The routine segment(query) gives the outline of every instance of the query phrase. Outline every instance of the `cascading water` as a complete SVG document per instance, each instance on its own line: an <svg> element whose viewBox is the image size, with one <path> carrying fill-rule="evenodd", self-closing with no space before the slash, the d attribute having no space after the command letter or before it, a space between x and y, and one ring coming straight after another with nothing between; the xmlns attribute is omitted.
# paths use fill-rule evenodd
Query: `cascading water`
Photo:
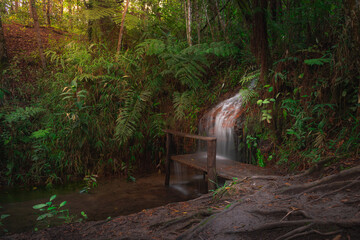
<svg viewBox="0 0 360 240"><path fill-rule="evenodd" d="M242 112L242 98L239 92L238 94L220 103L216 106L201 119L199 129L201 134L204 134L208 136L213 136L217 137L217 156L224 157L232 160L241 161L237 148L237 137L234 130L237 120L240 116Z"/></svg>

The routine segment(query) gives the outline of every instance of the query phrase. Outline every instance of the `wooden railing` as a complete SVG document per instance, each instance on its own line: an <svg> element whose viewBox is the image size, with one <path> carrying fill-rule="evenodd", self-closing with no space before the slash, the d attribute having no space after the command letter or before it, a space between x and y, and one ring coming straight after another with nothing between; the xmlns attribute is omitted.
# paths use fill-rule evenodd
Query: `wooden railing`
<svg viewBox="0 0 360 240"><path fill-rule="evenodd" d="M216 137L208 137L196 135L188 134L176 131L170 130L163 130L166 134L166 160L165 164L166 170L165 185L167 186L169 185L170 177L170 168L172 143L172 139L173 135L183 137L201 140L207 142L207 164L208 186L208 190L212 190L216 189L217 176L216 171Z"/></svg>

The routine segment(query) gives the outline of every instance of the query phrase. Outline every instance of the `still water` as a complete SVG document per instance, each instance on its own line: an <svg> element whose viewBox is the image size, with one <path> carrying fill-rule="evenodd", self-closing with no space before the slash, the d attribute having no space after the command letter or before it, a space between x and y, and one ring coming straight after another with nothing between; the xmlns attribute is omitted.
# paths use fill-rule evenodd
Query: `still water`
<svg viewBox="0 0 360 240"><path fill-rule="evenodd" d="M79 193L82 188L79 184L64 186L52 190L40 189L35 189L30 191L20 190L4 190L0 192L0 214L10 214L10 217L3 220L4 226L10 233L15 233L34 230L39 210L35 210L31 207L40 203L46 203L52 195L57 194L54 204L59 204L64 201L68 201L64 208L69 210L71 215L75 214L80 218L80 212L83 211L87 214L90 221L95 220L103 220L109 217L114 217L138 212L142 210L165 205L169 203L189 200L197 197L206 192L206 184L201 173L183 166L175 165L172 169L170 187L165 187L164 184L165 175L156 173L137 177L136 182L130 183L124 179L116 178L99 180L98 187L91 190L89 194Z"/></svg>

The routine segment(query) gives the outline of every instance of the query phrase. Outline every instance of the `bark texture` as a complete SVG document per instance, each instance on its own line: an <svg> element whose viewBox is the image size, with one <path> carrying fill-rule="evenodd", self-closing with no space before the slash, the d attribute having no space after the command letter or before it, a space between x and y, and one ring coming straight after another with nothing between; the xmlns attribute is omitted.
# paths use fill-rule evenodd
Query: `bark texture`
<svg viewBox="0 0 360 240"><path fill-rule="evenodd" d="M7 63L8 62L8 58L7 53L5 40L4 33L2 25L1 14L0 16L0 66Z"/></svg>
<svg viewBox="0 0 360 240"><path fill-rule="evenodd" d="M121 24L120 29L118 43L117 50L117 54L119 54L121 47L123 34L124 32L124 27L125 19L127 12L129 4L129 2L131 1L127 0L125 6L122 16Z"/></svg>
<svg viewBox="0 0 360 240"><path fill-rule="evenodd" d="M42 67L44 69L46 69L46 63L45 58L43 52L43 46L40 33L40 28L39 24L38 17L35 4L35 0L29 0L30 11L34 21L34 29L36 36L37 43L38 47L38 51L40 56Z"/></svg>

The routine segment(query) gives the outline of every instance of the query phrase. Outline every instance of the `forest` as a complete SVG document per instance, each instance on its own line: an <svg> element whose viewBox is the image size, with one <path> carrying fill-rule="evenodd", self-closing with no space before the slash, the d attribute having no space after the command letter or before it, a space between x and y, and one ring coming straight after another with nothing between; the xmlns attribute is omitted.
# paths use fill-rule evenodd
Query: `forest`
<svg viewBox="0 0 360 240"><path fill-rule="evenodd" d="M250 234L248 239L305 239L356 239L360 234L355 228L360 225L358 206L359 201L360 125L360 0L81 0L1 0L0 8L0 192L13 187L34 188L51 188L79 181L95 184L97 178L118 177L134 183L141 174L164 171L166 150L165 128L191 134L201 134L199 123L204 115L221 101L239 93L242 98L241 116L236 123L236 148L244 152L249 164L277 172L277 185L284 184L290 188L277 194L295 194L304 208L292 206L291 212L278 209L253 213L267 217L286 216L278 223L266 223L251 230L220 231L215 239L238 239L240 233ZM318 202L329 194L341 194L353 209L336 212L333 217L345 215L356 219L332 220L329 216L319 219L309 213L309 202L300 197L316 189L320 191ZM155 235L162 239L206 239L206 227L211 228L210 216L219 219L238 206L236 203L222 208L223 212L196 212L196 218L203 226L186 225L179 236ZM242 179L214 191L212 196L218 197L239 187L249 181ZM175 223L170 221L150 224L153 229L170 229ZM300 184L313 180L317 185L295 185L283 177L295 176ZM272 189L265 177L253 180ZM198 144L194 141L184 145L185 149L196 149ZM315 221L301 226L299 216ZM7 217L1 214L0 231ZM256 197L266 199L262 190ZM269 233L268 238L257 238L264 233ZM130 235L135 238L149 235ZM282 221L293 216L294 220ZM278 226L283 229L273 232ZM86 235L90 240L95 235ZM316 177L306 178L315 173Z"/></svg>

